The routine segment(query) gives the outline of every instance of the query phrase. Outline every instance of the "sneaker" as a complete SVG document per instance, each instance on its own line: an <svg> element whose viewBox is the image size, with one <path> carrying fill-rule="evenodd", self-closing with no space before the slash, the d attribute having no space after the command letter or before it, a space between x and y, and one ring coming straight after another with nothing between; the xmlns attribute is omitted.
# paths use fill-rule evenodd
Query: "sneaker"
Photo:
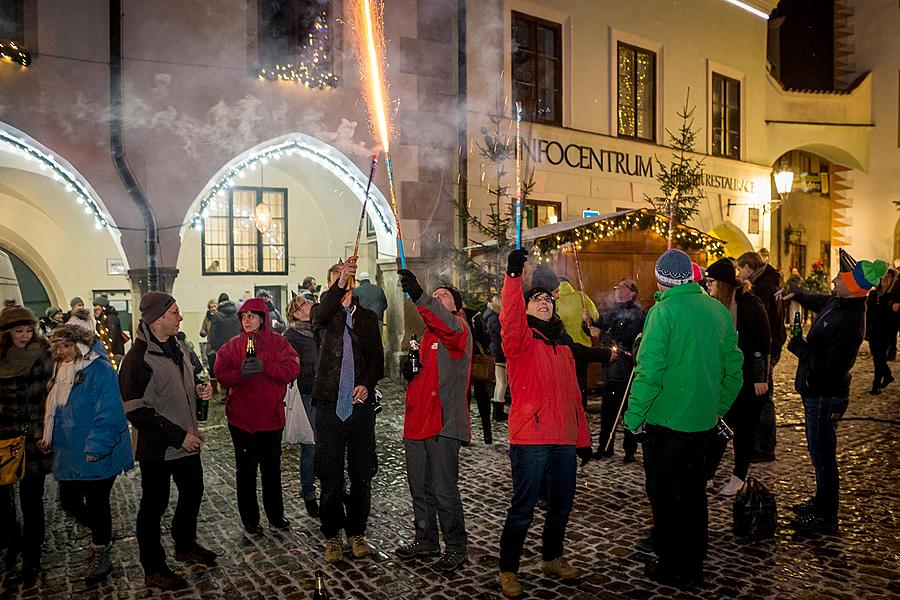
<svg viewBox="0 0 900 600"><path fill-rule="evenodd" d="M112 569L110 555L110 548L108 544L104 546L93 546L91 561L85 580L87 585L94 585L106 579Z"/></svg>
<svg viewBox="0 0 900 600"><path fill-rule="evenodd" d="M218 554L196 543L193 546L183 550L176 550L175 555L175 560L179 562L186 562L203 565L209 567L213 567L217 565L217 560Z"/></svg>
<svg viewBox="0 0 900 600"><path fill-rule="evenodd" d="M372 550L364 535L359 535L351 537L351 550L354 557L358 559L366 557L372 554Z"/></svg>
<svg viewBox="0 0 900 600"><path fill-rule="evenodd" d="M734 497L745 484L744 480L732 475L728 482L719 492L719 496L730 497Z"/></svg>
<svg viewBox="0 0 900 600"><path fill-rule="evenodd" d="M145 587L151 587L166 591L184 589L188 587L188 583L185 578L173 572L168 566L164 566L160 571L152 573L145 573Z"/></svg>
<svg viewBox="0 0 900 600"><path fill-rule="evenodd" d="M508 572L501 572L499 575L499 579L503 595L507 598L516 598L521 596L524 592L522 587L518 580L516 573Z"/></svg>
<svg viewBox="0 0 900 600"><path fill-rule="evenodd" d="M822 533L833 534L838 532L838 522L836 517L831 519L817 515L813 513L809 513L797 517L792 522L793 528L799 533Z"/></svg>
<svg viewBox="0 0 900 600"><path fill-rule="evenodd" d="M437 570L448 573L454 571L462 565L466 561L467 557L466 552L450 552L448 551L443 553L434 566Z"/></svg>
<svg viewBox="0 0 900 600"><path fill-rule="evenodd" d="M326 541L325 550L325 561L329 563L336 563L341 561L343 557L343 542L339 533L337 536Z"/></svg>
<svg viewBox="0 0 900 600"><path fill-rule="evenodd" d="M315 495L312 495L304 499L304 503L306 511L309 516L313 518L318 518L320 514L318 504Z"/></svg>
<svg viewBox="0 0 900 600"><path fill-rule="evenodd" d="M541 561L541 571L546 575L554 575L564 581L578 578L582 573L582 570L569 564L566 559L561 556L551 561Z"/></svg>
<svg viewBox="0 0 900 600"><path fill-rule="evenodd" d="M438 546L430 547L418 542L413 542L411 544L400 546L395 550L395 554L402 560L407 560L417 558L432 557L441 555Z"/></svg>
<svg viewBox="0 0 900 600"><path fill-rule="evenodd" d="M282 516L281 518L273 520L269 522L271 526L277 529L282 530L290 530L290 522Z"/></svg>

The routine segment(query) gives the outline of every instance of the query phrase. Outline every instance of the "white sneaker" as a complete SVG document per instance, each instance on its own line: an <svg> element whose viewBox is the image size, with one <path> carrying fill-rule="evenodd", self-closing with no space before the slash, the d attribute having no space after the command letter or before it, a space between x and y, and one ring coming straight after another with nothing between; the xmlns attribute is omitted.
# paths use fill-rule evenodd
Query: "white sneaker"
<svg viewBox="0 0 900 600"><path fill-rule="evenodd" d="M733 475L732 475L730 479L726 485L719 491L719 495L727 497L735 496L738 492L744 485L745 481Z"/></svg>

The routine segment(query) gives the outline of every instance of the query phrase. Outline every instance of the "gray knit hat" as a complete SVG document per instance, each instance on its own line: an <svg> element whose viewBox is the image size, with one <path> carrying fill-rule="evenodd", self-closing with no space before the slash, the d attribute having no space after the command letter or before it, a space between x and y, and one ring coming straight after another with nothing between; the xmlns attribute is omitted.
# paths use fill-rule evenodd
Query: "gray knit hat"
<svg viewBox="0 0 900 600"><path fill-rule="evenodd" d="M552 291L557 289L560 284L559 276L548 266L544 264L539 264L534 270L531 277L531 283L532 287L537 287Z"/></svg>
<svg viewBox="0 0 900 600"><path fill-rule="evenodd" d="M683 251L674 248L668 250L662 254L656 262L655 271L656 280L660 284L666 287L673 287L684 284L693 282L693 270L690 257Z"/></svg>

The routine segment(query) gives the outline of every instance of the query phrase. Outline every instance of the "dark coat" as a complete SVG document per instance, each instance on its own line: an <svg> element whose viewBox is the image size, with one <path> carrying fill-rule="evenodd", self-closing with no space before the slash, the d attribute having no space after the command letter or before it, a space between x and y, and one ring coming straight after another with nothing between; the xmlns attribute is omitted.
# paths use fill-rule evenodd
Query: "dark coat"
<svg viewBox="0 0 900 600"><path fill-rule="evenodd" d="M740 394L755 396L754 383L764 383L768 381L768 377L771 342L768 317L763 301L751 292L747 292L742 288L737 288L735 296L737 307L737 318L736 329L738 333L738 346L744 357L742 370L743 374L743 382Z"/></svg>
<svg viewBox="0 0 900 600"><path fill-rule="evenodd" d="M339 287L339 279L320 297L320 304L314 307L311 314L314 334L319 348L319 356L312 396L315 402L337 403L343 348L343 333L346 326L345 313L341 301L347 289ZM368 391L368 403L375 400L374 387L383 376L384 358L380 327L374 313L358 305L358 301L354 298L353 303L355 307L350 332L354 355L355 385L364 385Z"/></svg>
<svg viewBox="0 0 900 600"><path fill-rule="evenodd" d="M782 302L775 299L776 292L782 288L782 280L780 274L770 265L766 265L760 275L756 277L751 277L752 291L762 302L766 312L770 333L770 354L773 364L777 363L780 357L783 346L787 338L787 334L784 325L784 316Z"/></svg>
<svg viewBox="0 0 900 600"><path fill-rule="evenodd" d="M264 300L267 308L272 331L279 334L283 334L287 328L287 324L283 316L277 309L271 300Z"/></svg>
<svg viewBox="0 0 900 600"><path fill-rule="evenodd" d="M852 378L850 372L854 364L864 336L865 318L865 298L840 298L830 295L799 292L794 298L804 307L819 314L806 337L793 337L786 348L800 358L795 379L795 389L802 397L825 397L848 398Z"/></svg>
<svg viewBox="0 0 900 600"><path fill-rule="evenodd" d="M0 439L9 439L25 434L25 453L26 475L31 474L46 474L52 471L53 455L41 452L36 445L43 435L43 421L45 400L47 393L47 385L52 375L53 363L49 347L45 341L34 338L31 343L44 345L44 350L27 373L17 376L0 378Z"/></svg>
<svg viewBox="0 0 900 600"><path fill-rule="evenodd" d="M303 395L311 395L315 379L316 367L318 360L318 347L314 338L311 322L298 322L287 329L284 336L299 356L301 368L300 374L297 380L299 392Z"/></svg>
<svg viewBox="0 0 900 600"><path fill-rule="evenodd" d="M896 337L898 329L898 320L900 320L900 312L894 312L892 307L894 303L900 302L900 292L896 291L899 287L895 285L893 290L880 295L874 289L870 291L866 301L866 338L872 344L884 346L889 345Z"/></svg>
<svg viewBox="0 0 900 600"><path fill-rule="evenodd" d="M384 319L384 314L388 305L384 291L379 287L368 281L362 281L353 291L353 297L359 300L359 305L375 313L379 323L383 323Z"/></svg>
<svg viewBox="0 0 900 600"><path fill-rule="evenodd" d="M98 334L99 332L99 322L103 323L108 331L110 345L110 349L113 355L124 355L125 351L121 325L117 310L112 305L104 308L98 323Z"/></svg>
<svg viewBox="0 0 900 600"><path fill-rule="evenodd" d="M237 318L237 310L234 302L229 300L218 304L216 313L209 313L210 319L210 324L208 334L208 341L209 347L216 351L232 338L241 333L241 326L240 322Z"/></svg>
<svg viewBox="0 0 900 600"><path fill-rule="evenodd" d="M482 315L490 340L489 351L496 363L504 364L506 359L502 349L501 338L501 328L499 314L495 312L490 308L486 308Z"/></svg>
<svg viewBox="0 0 900 600"><path fill-rule="evenodd" d="M618 349L631 353L631 357L621 352L615 361L608 364L606 371L606 378L611 381L627 381L634 366L633 356L634 352L633 348L636 337L643 329L645 315L641 307L632 301L621 303L615 303L609 308L601 313L599 321L595 325L605 331L601 340L601 346L607 348L616 345Z"/></svg>

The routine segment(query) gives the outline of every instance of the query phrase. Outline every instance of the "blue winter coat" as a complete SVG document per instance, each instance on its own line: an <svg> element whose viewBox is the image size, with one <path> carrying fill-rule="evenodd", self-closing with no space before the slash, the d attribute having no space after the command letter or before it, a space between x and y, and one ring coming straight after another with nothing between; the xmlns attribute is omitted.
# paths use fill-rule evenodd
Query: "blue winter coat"
<svg viewBox="0 0 900 600"><path fill-rule="evenodd" d="M58 407L55 417L52 444L54 455L54 473L57 480L97 480L109 478L134 467L130 434L119 389L118 377L110 362L98 358L85 368L83 381L73 386L65 406ZM87 455L101 457L97 462L87 462Z"/></svg>

